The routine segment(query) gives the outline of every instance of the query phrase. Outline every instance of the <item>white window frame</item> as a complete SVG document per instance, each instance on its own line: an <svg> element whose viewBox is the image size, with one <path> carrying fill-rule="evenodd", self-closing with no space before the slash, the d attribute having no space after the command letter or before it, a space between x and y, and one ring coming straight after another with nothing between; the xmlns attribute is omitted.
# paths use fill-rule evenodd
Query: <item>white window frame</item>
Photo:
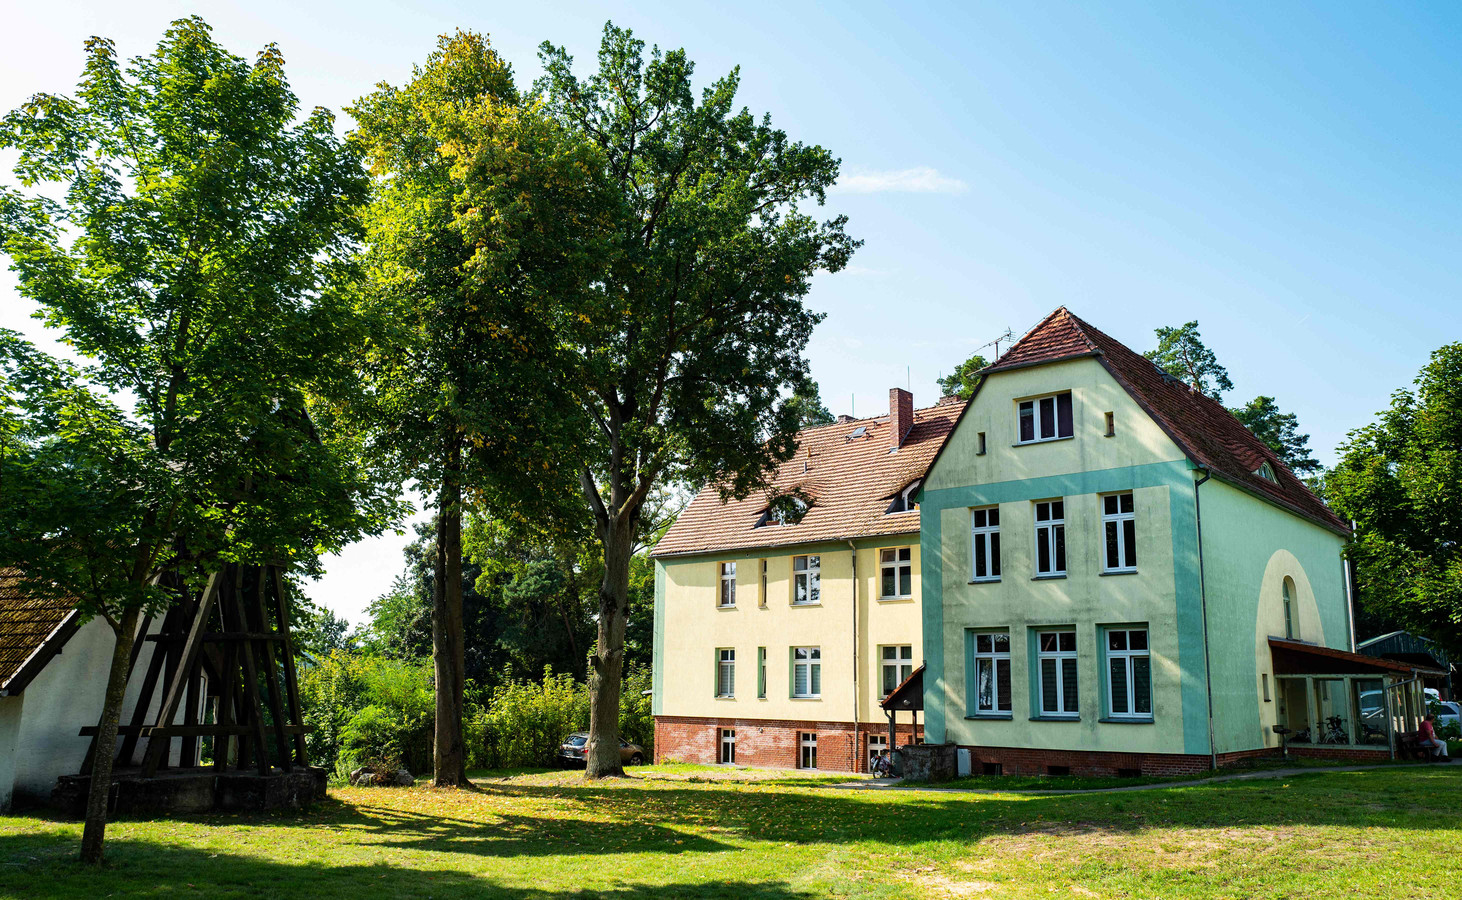
<svg viewBox="0 0 1462 900"><path fill-rule="evenodd" d="M1102 515L1102 537L1101 550L1103 573L1129 573L1137 571L1135 501L1133 493L1129 491L1100 496ZM1116 565L1112 565L1112 560L1109 552L1111 537L1115 535L1117 555ZM1115 513L1110 507L1115 504ZM1128 541L1130 525L1130 546Z"/></svg>
<svg viewBox="0 0 1462 900"><path fill-rule="evenodd" d="M1036 632L1037 661L1037 702L1040 716L1052 718L1079 718L1079 663L1076 645L1076 633L1074 629L1046 629ZM1047 676L1046 661L1052 662L1055 681L1056 709L1046 708L1045 686ZM1075 705L1068 709L1065 704L1065 690L1068 677L1075 682ZM1055 636L1056 650L1045 649L1045 636ZM1070 636L1070 641L1063 641L1062 636ZM1069 644L1070 649L1062 649L1062 644Z"/></svg>
<svg viewBox="0 0 1462 900"><path fill-rule="evenodd" d="M719 745L718 760L720 764L732 765L736 763L735 753L736 749L736 730L732 728L721 728Z"/></svg>
<svg viewBox="0 0 1462 900"><path fill-rule="evenodd" d="M971 508L971 582L996 582L1001 581L999 506ZM986 574L980 575L978 567L978 549L981 545L985 549ZM980 524L982 512L984 525Z"/></svg>
<svg viewBox="0 0 1462 900"><path fill-rule="evenodd" d="M737 563L733 561L724 561L719 563L719 581L718 608L725 609L736 608L736 575Z"/></svg>
<svg viewBox="0 0 1462 900"><path fill-rule="evenodd" d="M820 699L820 647L815 646L792 647L793 668L791 689L793 699ZM806 692L798 693L798 670L805 670L803 680L806 685Z"/></svg>
<svg viewBox="0 0 1462 900"><path fill-rule="evenodd" d="M1290 588L1291 582L1289 578L1282 578L1282 596L1285 636L1286 640L1296 640L1296 630L1294 620L1293 593Z"/></svg>
<svg viewBox="0 0 1462 900"><path fill-rule="evenodd" d="M758 606L763 609L767 608L768 596L768 560L764 558L759 559L759 583Z"/></svg>
<svg viewBox="0 0 1462 900"><path fill-rule="evenodd" d="M873 771L874 763L881 753L889 749L888 734L869 734L867 738L866 755L867 771Z"/></svg>
<svg viewBox="0 0 1462 900"><path fill-rule="evenodd" d="M717 699L735 699L735 648L717 648L717 668L716 695Z"/></svg>
<svg viewBox="0 0 1462 900"><path fill-rule="evenodd" d="M1128 628L1104 628L1104 643L1106 659L1107 703L1107 713L1110 718L1149 720L1153 718L1152 705L1152 676L1149 629L1145 626ZM1146 711L1137 710L1136 669L1138 659L1147 660L1147 680ZM1118 713L1116 687L1112 672L1113 662L1119 662L1124 669L1125 695L1121 700L1127 711ZM1133 635L1141 635L1141 648L1134 648ZM1117 634L1122 636L1120 648L1113 648L1114 638Z"/></svg>
<svg viewBox="0 0 1462 900"><path fill-rule="evenodd" d="M912 584L912 547L883 548L879 550L880 559L879 582L880 600L910 599L913 595ZM893 574L895 594L884 593L885 577L889 572Z"/></svg>
<svg viewBox="0 0 1462 900"><path fill-rule="evenodd" d="M1065 556L1065 537L1064 498L1055 498L1032 503L1035 540L1033 560L1036 577L1064 577L1067 573L1064 559L1058 559L1058 546L1063 552L1059 555ZM1047 546L1050 569L1042 571L1040 567L1040 552L1043 541ZM1040 519L1041 508L1046 506L1048 519L1044 520ZM1055 515L1059 510L1060 516Z"/></svg>
<svg viewBox="0 0 1462 900"><path fill-rule="evenodd" d="M880 649L881 699L887 697L895 689L911 676L914 668L912 650L912 645L882 645ZM892 688L888 688L890 672L894 679Z"/></svg>
<svg viewBox="0 0 1462 900"><path fill-rule="evenodd" d="M1010 716L1013 711L1011 696L1000 696L1000 683L999 670L1003 662L1009 692L1013 694L1012 668L1009 630L975 631L973 638L975 709L977 715ZM981 669L986 666L990 669L992 705L987 706L983 703L980 688ZM997 638L1004 638L1004 651L998 649ZM987 648L982 650L981 638L989 638Z"/></svg>
<svg viewBox="0 0 1462 900"><path fill-rule="evenodd" d="M793 565L792 606L811 606L820 605L820 555L793 556ZM802 595L808 599L798 601L798 586L802 587Z"/></svg>
<svg viewBox="0 0 1462 900"><path fill-rule="evenodd" d="M817 732L798 732L798 768L817 770Z"/></svg>
<svg viewBox="0 0 1462 900"><path fill-rule="evenodd" d="M1070 390L1057 392L1017 401L1015 422L1016 426L1016 445L1023 445L1070 438L1074 437L1074 397ZM1062 396L1068 397L1071 405L1071 433L1061 434L1059 411L1060 400ZM1043 401L1051 400L1052 435L1042 436L1044 417L1041 409ZM1032 439L1023 439L1021 435L1021 424L1028 407L1032 426Z"/></svg>

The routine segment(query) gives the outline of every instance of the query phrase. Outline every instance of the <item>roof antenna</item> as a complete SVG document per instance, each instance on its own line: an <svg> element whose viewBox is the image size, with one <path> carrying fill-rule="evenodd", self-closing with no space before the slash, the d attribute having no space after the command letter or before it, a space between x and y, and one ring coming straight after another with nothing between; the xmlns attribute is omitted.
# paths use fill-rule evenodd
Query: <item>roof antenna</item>
<svg viewBox="0 0 1462 900"><path fill-rule="evenodd" d="M1005 331L993 340L974 349L977 351L986 347L994 346L995 350L995 360L998 360L1000 355L1000 343L1008 341L1013 341L1014 337L1011 329L1008 326Z"/></svg>
<svg viewBox="0 0 1462 900"><path fill-rule="evenodd" d="M855 394L850 393L850 416L856 419Z"/></svg>
<svg viewBox="0 0 1462 900"><path fill-rule="evenodd" d="M911 365L906 365L906 388L911 394Z"/></svg>

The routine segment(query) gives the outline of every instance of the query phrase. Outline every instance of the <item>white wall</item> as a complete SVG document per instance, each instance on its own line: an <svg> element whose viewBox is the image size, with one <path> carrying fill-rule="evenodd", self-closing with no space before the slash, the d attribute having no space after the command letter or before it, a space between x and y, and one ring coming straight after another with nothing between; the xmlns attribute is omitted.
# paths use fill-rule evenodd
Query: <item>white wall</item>
<svg viewBox="0 0 1462 900"><path fill-rule="evenodd" d="M0 699L0 752L5 756L0 765L0 808L8 808L12 786L14 800L27 804L46 803L60 775L78 774L91 739L79 736L82 726L94 726L99 722L115 640L111 628L104 620L94 619L81 627L18 697ZM130 679L122 713L122 725L129 722L151 655L159 645L154 642L146 642ZM167 686L160 683L154 692L153 713L159 704ZM158 632L162 616L155 618L148 633ZM137 756L147 744L139 741ZM15 714L6 713L13 701Z"/></svg>
<svg viewBox="0 0 1462 900"><path fill-rule="evenodd" d="M24 694L13 697L0 697L0 810L10 809L15 773L16 755L16 746L19 735L24 698Z"/></svg>

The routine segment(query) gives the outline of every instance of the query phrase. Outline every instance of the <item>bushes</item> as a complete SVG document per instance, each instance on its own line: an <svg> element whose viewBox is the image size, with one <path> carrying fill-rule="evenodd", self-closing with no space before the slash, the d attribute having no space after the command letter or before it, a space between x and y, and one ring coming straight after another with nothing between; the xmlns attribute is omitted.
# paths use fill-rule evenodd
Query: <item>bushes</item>
<svg viewBox="0 0 1462 900"><path fill-rule="evenodd" d="M468 724L469 766L473 768L517 768L553 765L561 742L569 733L588 730L590 699L588 685L574 682L569 675L548 671L540 682L510 681L499 686L478 706L478 713ZM641 668L625 673L621 703L620 729L624 738L645 748L647 759L652 757L653 724L649 697L641 694L650 687L650 671Z"/></svg>
<svg viewBox="0 0 1462 900"><path fill-rule="evenodd" d="M430 770L432 762L432 735L434 704L430 663L367 656L338 650L303 672L300 689L311 761L341 775L358 766L391 767L403 765L415 773Z"/></svg>
<svg viewBox="0 0 1462 900"><path fill-rule="evenodd" d="M337 650L303 672L300 687L311 761L332 770L339 779L355 767L392 768L403 765L417 775L431 770L434 704L430 661L403 661ZM549 670L541 681L508 681L487 692L469 683L464 718L469 768L521 768L553 765L561 740L571 732L588 730L589 686ZM645 748L647 759L653 758L649 669L634 669L624 675L620 723L622 737Z"/></svg>

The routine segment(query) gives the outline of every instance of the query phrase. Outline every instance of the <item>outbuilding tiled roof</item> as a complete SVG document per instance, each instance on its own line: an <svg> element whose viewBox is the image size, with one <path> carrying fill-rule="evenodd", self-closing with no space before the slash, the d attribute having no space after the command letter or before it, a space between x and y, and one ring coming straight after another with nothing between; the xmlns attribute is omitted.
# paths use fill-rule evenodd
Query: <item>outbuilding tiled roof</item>
<svg viewBox="0 0 1462 900"><path fill-rule="evenodd" d="M722 502L714 485L703 488L655 547L653 557L767 547L919 532L919 511L885 513L895 495L923 476L966 404L947 398L938 405L913 411L913 425L896 452L891 452L890 415L845 421L806 429L799 434L797 455L778 469L765 492L754 492L745 499ZM812 504L797 524L757 526L772 496L795 493L810 498Z"/></svg>
<svg viewBox="0 0 1462 900"><path fill-rule="evenodd" d="M45 599L32 596L23 587L18 573L14 570L0 570L0 689L7 688L25 663L68 621L74 610L73 604L65 599Z"/></svg>
<svg viewBox="0 0 1462 900"><path fill-rule="evenodd" d="M1152 362L1063 308L1056 309L983 372L987 373L1093 355L1194 463L1209 470L1213 475L1255 493L1329 529L1349 535L1349 527L1322 502L1284 465L1275 452L1237 420L1222 404L1167 375ZM1255 473L1266 460L1277 477L1277 485Z"/></svg>

